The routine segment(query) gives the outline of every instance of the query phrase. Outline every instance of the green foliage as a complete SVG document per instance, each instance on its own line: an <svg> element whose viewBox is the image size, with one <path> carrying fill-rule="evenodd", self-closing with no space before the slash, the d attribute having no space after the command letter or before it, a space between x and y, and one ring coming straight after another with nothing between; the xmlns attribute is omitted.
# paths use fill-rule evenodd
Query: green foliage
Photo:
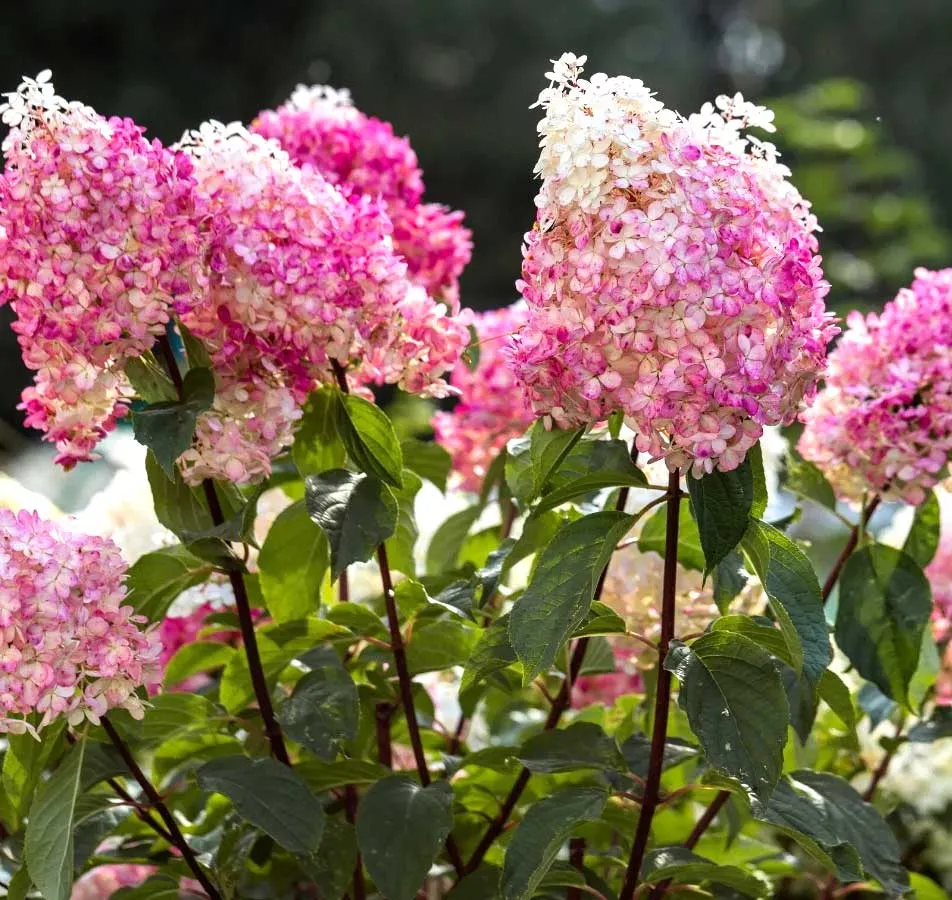
<svg viewBox="0 0 952 900"><path fill-rule="evenodd" d="M836 642L860 673L896 702L907 704L909 685L917 669L923 636L932 608L930 586L921 569L909 555L886 546L875 544L863 548L852 555L847 562L841 577L836 629Z"/></svg>
<svg viewBox="0 0 952 900"><path fill-rule="evenodd" d="M335 413L338 433L350 457L359 468L369 476L373 476L396 488L402 487L403 453L392 424L384 412L374 404L353 395L338 395Z"/></svg>
<svg viewBox="0 0 952 900"><path fill-rule="evenodd" d="M404 775L394 775L377 782L364 796L357 822L357 842L368 872L388 900L412 900L435 859L452 827L452 790L446 782L436 782L424 788Z"/></svg>

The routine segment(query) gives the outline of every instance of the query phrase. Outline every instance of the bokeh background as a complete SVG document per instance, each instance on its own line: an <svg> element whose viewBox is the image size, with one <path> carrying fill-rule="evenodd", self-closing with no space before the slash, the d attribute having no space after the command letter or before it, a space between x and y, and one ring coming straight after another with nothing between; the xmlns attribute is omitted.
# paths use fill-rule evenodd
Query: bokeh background
<svg viewBox="0 0 952 900"><path fill-rule="evenodd" d="M941 266L952 260L952 61L952 4L947 0L331 0L205 0L37 0L5 6L0 39L0 90L14 90L21 76L51 67L59 93L88 102L104 113L130 115L167 143L206 118L249 121L259 110L281 103L299 81L350 87L358 105L410 136L424 168L428 198L463 209L475 234L475 256L462 281L464 303L480 308L508 304L514 297L522 234L532 222L537 110L528 109L543 85L549 59L568 49L589 55L588 71L634 74L658 91L667 104L688 112L719 93L739 91L775 106L784 156L824 225L823 250L837 311L880 305L910 278L914 265ZM21 428L16 405L26 376L4 310L0 312L0 466L22 468L24 450L38 445Z"/></svg>

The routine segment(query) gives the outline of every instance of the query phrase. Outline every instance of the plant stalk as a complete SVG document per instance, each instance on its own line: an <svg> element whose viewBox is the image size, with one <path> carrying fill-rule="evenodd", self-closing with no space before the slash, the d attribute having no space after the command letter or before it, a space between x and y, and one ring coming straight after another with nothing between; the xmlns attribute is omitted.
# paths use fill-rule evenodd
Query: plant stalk
<svg viewBox="0 0 952 900"><path fill-rule="evenodd" d="M638 823L620 900L633 900L649 838L652 820L660 798L660 787L671 695L672 674L663 665L674 633L676 609L677 559L679 528L680 470L669 473L664 567L662 589L661 633L658 645L659 655L654 718L648 769Z"/></svg>
<svg viewBox="0 0 952 900"><path fill-rule="evenodd" d="M241 571L228 571L228 577L234 593L244 649L247 659L254 692L264 724L264 728L273 756L285 765L291 765L280 727L276 719L260 656L248 594ZM184 400L184 384L173 349L167 337L158 338L157 344L169 375L174 384L180 400ZM213 524L219 527L225 520L212 479L204 479L202 486Z"/></svg>
<svg viewBox="0 0 952 900"><path fill-rule="evenodd" d="M101 721L104 729L132 775L155 810L163 820L174 845L181 851L183 859L211 900L221 900L221 895L211 882L194 855L169 808L137 763L128 747L107 718L103 717Z"/></svg>

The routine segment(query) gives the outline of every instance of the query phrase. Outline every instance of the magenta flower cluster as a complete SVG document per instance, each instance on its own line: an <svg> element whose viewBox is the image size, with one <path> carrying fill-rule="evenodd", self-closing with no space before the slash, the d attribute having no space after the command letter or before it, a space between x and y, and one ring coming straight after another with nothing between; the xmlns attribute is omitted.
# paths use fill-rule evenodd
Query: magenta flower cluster
<svg viewBox="0 0 952 900"><path fill-rule="evenodd" d="M568 53L558 61L538 102L546 112L539 126L542 151L535 171L542 177L535 227L526 237L520 290L530 309L527 325L513 342L512 364L536 411L564 427L599 421L620 409L636 434L638 450L696 474L736 468L767 425L790 423L813 393L834 328L822 302L828 289L817 257L816 222L769 146L741 133L748 125L770 127L771 114L739 98L722 98L686 119L662 106L639 80L597 74L590 81L580 78L582 60Z"/></svg>
<svg viewBox="0 0 952 900"><path fill-rule="evenodd" d="M109 709L122 707L138 718L144 711L136 689L158 678L161 648L156 631L139 629L145 620L126 604L123 583L126 567L117 546L108 539L71 533L31 512L0 509L0 732L20 733L37 730L62 717L75 727L86 719L96 724ZM40 715L38 723L28 717Z"/></svg>
<svg viewBox="0 0 952 900"><path fill-rule="evenodd" d="M382 123L361 118L403 151L373 155L364 178L354 169L346 186L314 166L298 166L278 144L235 124L206 123L170 151L146 139L131 120L105 119L86 107L58 98L45 72L8 95L2 118L13 128L4 146L6 167L0 186L0 301L12 301L25 360L37 373L35 385L23 395L28 422L57 444L64 465L92 458L95 446L125 412L134 392L123 369L130 359L146 354L175 318L206 343L216 374L215 404L199 418L194 443L178 460L187 482L220 477L242 484L268 476L272 458L289 445L304 401L314 386L334 383L345 369L351 388L366 391L368 385L390 383L415 393L443 396L448 389L443 377L455 364L469 340L465 325L455 319L457 279L469 256L469 238L457 214L420 203L423 182L412 151ZM400 211L405 254L396 251L390 207ZM387 185L400 202L379 196L378 186Z"/></svg>
<svg viewBox="0 0 952 900"><path fill-rule="evenodd" d="M434 298L444 300L450 308L458 308L458 278L470 258L472 249L470 232L462 226L463 214L438 204L423 203L424 185L417 158L407 139L396 136L391 125L362 113L352 105L349 93L328 88L299 86L288 101L275 111L261 112L251 128L266 137L277 140L297 164L313 167L350 196L367 196L382 199L393 224L395 249L407 263L409 278Z"/></svg>
<svg viewBox="0 0 952 900"><path fill-rule="evenodd" d="M952 268L935 272L919 268L911 287L902 289L880 314L851 313L847 330L830 356L825 386L804 416L806 427L797 448L805 458L815 463L826 475L841 498L857 500L871 490L888 499L901 499L916 505L924 499L928 490L947 475L947 466L952 447Z"/></svg>
<svg viewBox="0 0 952 900"><path fill-rule="evenodd" d="M459 403L452 412L436 412L432 421L437 440L451 453L453 470L463 491L479 491L490 464L509 440L522 434L531 423L534 417L503 351L509 339L525 325L528 312L526 304L518 303L506 308L470 314L466 321L476 329L478 362L474 370L464 361L460 361L452 372L451 383L460 393Z"/></svg>
<svg viewBox="0 0 952 900"><path fill-rule="evenodd" d="M17 316L15 325L26 364L37 373L35 383L23 396L27 424L41 430L57 445L58 460L67 467L91 457L94 446L126 411L122 403L130 394L123 372L125 362L148 351L173 314L185 314L201 295L205 284L191 160L144 139L141 129L129 119L105 118L79 103L67 103L55 95L46 72L37 79L26 79L17 92L8 96L2 119L13 126L3 145L7 165L0 183L0 303L11 301Z"/></svg>

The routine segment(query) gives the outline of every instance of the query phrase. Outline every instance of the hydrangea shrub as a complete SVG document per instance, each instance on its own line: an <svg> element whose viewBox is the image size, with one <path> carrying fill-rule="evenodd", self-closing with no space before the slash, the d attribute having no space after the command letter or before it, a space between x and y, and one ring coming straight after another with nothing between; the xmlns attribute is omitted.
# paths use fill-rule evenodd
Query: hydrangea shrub
<svg viewBox="0 0 952 900"><path fill-rule="evenodd" d="M8 95L0 208L0 301L11 304L25 361L37 374L22 407L68 468L113 450L125 418L140 449L80 516L67 516L0 481L0 877L11 897L557 900L710 897L940 896L941 889L922 874L900 811L938 812L911 794L935 742L951 738L950 528L940 529L950 438L944 377L950 349L948 272L923 272L879 317L853 319L826 361L837 327L827 310L816 223L771 146L747 131L771 128L770 112L734 96L681 117L630 77L582 76L583 56L558 59L543 94L536 222L524 241L520 302L485 314L462 308L458 281L472 249L461 215L429 200L411 144L331 88L304 88L250 125L203 123L170 149L146 139L140 126L58 98L46 72ZM428 434L412 433L376 401L383 384L418 398L445 398ZM808 554L812 535L836 524L836 561L818 567ZM777 432L800 416L806 425L796 453ZM883 531L882 510L901 524Z"/></svg>

